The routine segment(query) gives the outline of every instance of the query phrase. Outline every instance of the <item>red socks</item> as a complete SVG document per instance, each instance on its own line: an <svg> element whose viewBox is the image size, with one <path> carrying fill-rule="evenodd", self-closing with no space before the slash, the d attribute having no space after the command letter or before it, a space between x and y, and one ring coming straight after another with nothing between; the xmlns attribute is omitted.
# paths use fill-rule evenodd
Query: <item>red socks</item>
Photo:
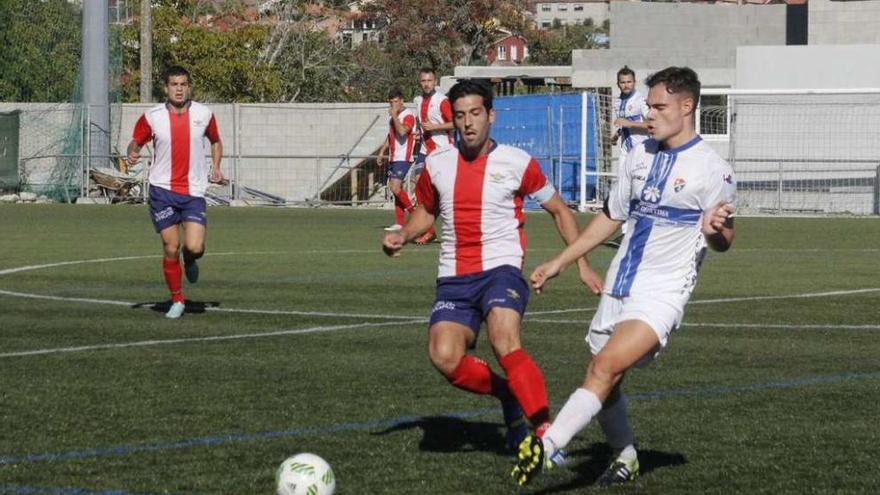
<svg viewBox="0 0 880 495"><path fill-rule="evenodd" d="M536 364L524 349L519 349L501 357L499 361L507 376L507 382L510 390L517 399L530 423L536 427L541 425L549 420L548 399L542 373Z"/></svg>
<svg viewBox="0 0 880 495"><path fill-rule="evenodd" d="M453 385L464 390L478 394L495 396L503 401L510 400L512 396L506 380L493 372L485 361L470 355L464 355L456 368L448 378Z"/></svg>
<svg viewBox="0 0 880 495"><path fill-rule="evenodd" d="M177 259L171 260L163 257L163 269L165 281L171 293L172 298L172 302L184 302L184 297L182 293L182 270L180 261Z"/></svg>
<svg viewBox="0 0 880 495"><path fill-rule="evenodd" d="M402 189L395 195L395 205L396 223L402 226L405 222L405 217L404 212L411 213L413 208L409 195Z"/></svg>

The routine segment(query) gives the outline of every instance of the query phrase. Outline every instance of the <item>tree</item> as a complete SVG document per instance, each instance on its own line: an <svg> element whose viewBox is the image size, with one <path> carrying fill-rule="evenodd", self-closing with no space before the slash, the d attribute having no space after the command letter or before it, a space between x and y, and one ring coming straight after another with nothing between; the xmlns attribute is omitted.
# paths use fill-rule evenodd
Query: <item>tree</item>
<svg viewBox="0 0 880 495"><path fill-rule="evenodd" d="M0 0L0 63L0 99L7 101L36 102L55 102L70 101L74 95L80 63L81 41L81 11L76 5L65 0L47 0L38 2L31 0Z"/></svg>
<svg viewBox="0 0 880 495"><path fill-rule="evenodd" d="M281 93L281 76L271 67L260 61L259 54L267 40L269 29L234 11L204 19L195 1L156 2L152 13L154 34L153 95L160 100L163 96L161 73L167 66L180 65L185 67L193 74L195 95L199 98L208 101L232 101L243 102L276 101ZM139 22L125 28L122 36L127 52L124 58L124 101L137 101L139 78L138 54Z"/></svg>
<svg viewBox="0 0 880 495"><path fill-rule="evenodd" d="M528 46L529 56L526 62L531 65L570 65L572 51L576 49L591 49L601 47L597 41L597 35L607 34L607 24L603 24L603 27L597 27L592 19L587 18L583 24L563 25L556 21L552 29L548 30L533 30L528 37L530 41Z"/></svg>

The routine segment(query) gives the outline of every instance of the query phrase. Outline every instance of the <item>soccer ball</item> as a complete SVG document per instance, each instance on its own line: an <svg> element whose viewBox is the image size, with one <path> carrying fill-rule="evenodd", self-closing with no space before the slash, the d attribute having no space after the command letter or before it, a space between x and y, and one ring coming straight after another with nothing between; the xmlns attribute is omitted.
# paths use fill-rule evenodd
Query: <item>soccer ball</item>
<svg viewBox="0 0 880 495"><path fill-rule="evenodd" d="M279 467L276 473L277 495L333 495L336 484L335 476L330 466L323 458L311 453L301 453L285 460Z"/></svg>

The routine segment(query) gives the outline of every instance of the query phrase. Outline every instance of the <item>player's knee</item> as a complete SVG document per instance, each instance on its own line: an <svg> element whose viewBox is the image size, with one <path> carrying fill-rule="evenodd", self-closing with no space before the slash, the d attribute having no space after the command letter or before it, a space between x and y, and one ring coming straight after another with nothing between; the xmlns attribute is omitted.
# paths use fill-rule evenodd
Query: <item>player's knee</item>
<svg viewBox="0 0 880 495"><path fill-rule="evenodd" d="M463 355L452 347L448 346L431 345L429 348L429 356L432 363L437 370L445 376L449 378L457 367Z"/></svg>
<svg viewBox="0 0 880 495"><path fill-rule="evenodd" d="M191 258L196 259L202 257L205 251L205 242L194 242L192 243L187 243L185 247L187 253Z"/></svg>
<svg viewBox="0 0 880 495"><path fill-rule="evenodd" d="M164 254L166 258L173 259L178 257L180 252L180 246L179 242L163 242L163 248Z"/></svg>
<svg viewBox="0 0 880 495"><path fill-rule="evenodd" d="M607 384L609 393L612 391L613 387L619 380L622 375L622 370L617 369L615 358L601 352L593 357L589 367L587 381L597 382Z"/></svg>
<svg viewBox="0 0 880 495"><path fill-rule="evenodd" d="M392 193L392 194L396 195L400 193L402 186L400 182L398 181L390 181L388 186Z"/></svg>

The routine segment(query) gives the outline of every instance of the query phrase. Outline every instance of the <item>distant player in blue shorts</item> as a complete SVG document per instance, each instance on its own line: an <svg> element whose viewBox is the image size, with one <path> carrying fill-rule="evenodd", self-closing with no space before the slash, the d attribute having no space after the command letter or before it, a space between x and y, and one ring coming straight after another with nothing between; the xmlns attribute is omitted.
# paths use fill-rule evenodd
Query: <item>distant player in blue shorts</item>
<svg viewBox="0 0 880 495"><path fill-rule="evenodd" d="M412 212L413 206L409 196L403 187L403 182L412 164L415 137L413 133L416 123L416 116L412 111L404 107L403 92L396 88L390 91L388 95L389 108L388 135L378 153L380 164L386 159L384 155L387 150L388 172L388 187L394 196L395 210L395 223L385 229L387 231L395 231L401 228L405 221L405 213Z"/></svg>
<svg viewBox="0 0 880 495"><path fill-rule="evenodd" d="M214 116L209 108L190 99L190 75L183 67L169 67L163 76L167 101L146 111L137 121L127 152L127 160L131 165L139 161L141 148L152 139L154 148L153 158L149 171L149 210L156 232L160 235L163 245L163 274L171 295L171 306L166 314L168 318L179 318L185 312L185 299L182 291L181 248L183 252L184 267L187 279L193 284L197 281L199 272L196 260L204 254L207 219L204 196L209 182L220 182L224 179L220 167L222 144ZM210 168L204 157L203 143L206 137L211 143L211 160ZM182 225L183 239L180 230Z"/></svg>

